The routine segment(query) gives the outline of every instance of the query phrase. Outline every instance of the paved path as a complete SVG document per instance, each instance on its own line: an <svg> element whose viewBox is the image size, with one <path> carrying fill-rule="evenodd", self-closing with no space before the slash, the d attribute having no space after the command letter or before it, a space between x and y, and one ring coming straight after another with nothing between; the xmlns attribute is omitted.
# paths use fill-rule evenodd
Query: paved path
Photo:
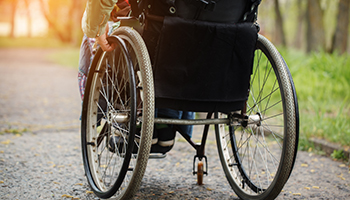
<svg viewBox="0 0 350 200"><path fill-rule="evenodd" d="M75 70L56 65L43 59L47 53L54 50L25 49L17 50L0 49L0 132L25 132L21 134L7 133L0 135L0 199L94 199L98 199L91 193L85 177L82 164L79 129L80 101ZM194 150L178 136L175 146L165 159L159 160L149 160L148 167L139 191L136 195L135 199L238 199L228 184L223 172L218 157L213 132L211 130L207 147L207 153L209 164L209 175L203 178L205 185L201 186L196 185L196 177L191 174ZM292 175L277 199L350 199L350 174L348 166L325 157L306 152L299 152ZM195 128L195 137L200 136L201 127Z"/></svg>

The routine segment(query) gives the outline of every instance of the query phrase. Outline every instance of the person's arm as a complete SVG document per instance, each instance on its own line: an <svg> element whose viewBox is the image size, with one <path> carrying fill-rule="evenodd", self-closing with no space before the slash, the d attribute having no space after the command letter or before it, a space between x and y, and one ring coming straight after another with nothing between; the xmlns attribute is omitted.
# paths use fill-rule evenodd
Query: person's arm
<svg viewBox="0 0 350 200"><path fill-rule="evenodd" d="M96 38L96 40L101 47L104 51L109 51L113 50L113 47L109 45L106 39L107 37L108 30L108 26L106 26L108 20L110 16L111 11L113 10L114 6L118 0L88 0L86 6L82 21L82 29L84 33L87 37L94 38Z"/></svg>

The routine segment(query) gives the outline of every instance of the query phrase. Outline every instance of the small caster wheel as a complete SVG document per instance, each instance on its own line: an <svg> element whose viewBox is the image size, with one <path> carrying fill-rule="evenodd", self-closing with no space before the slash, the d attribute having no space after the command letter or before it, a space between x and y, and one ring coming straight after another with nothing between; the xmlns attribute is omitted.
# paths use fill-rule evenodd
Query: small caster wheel
<svg viewBox="0 0 350 200"><path fill-rule="evenodd" d="M203 167L203 162L201 161L199 161L197 167L197 181L198 185L203 185L203 176L204 172Z"/></svg>

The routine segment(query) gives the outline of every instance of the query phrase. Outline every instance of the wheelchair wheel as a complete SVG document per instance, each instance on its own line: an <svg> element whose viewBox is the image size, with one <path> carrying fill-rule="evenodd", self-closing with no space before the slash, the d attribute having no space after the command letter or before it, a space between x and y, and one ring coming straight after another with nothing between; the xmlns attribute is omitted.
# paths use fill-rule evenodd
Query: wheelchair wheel
<svg viewBox="0 0 350 200"><path fill-rule="evenodd" d="M116 199L131 199L139 187L147 164L150 150L153 130L154 114L154 96L152 71L149 56L145 45L140 35L133 29L126 27L121 27L115 31L109 39L109 42L115 43L117 47L113 52L104 52L100 49L97 53L91 66L89 74L83 103L81 133L83 160L86 175L91 188L96 195L101 198L108 198L115 195Z"/></svg>
<svg viewBox="0 0 350 200"><path fill-rule="evenodd" d="M216 118L231 118L231 124L215 125L216 136L219 154L224 171L231 186L237 195L242 199L274 199L279 194L290 175L295 161L297 150L299 130L299 118L297 100L294 85L289 71L287 65L274 46L263 36L259 35L255 53L254 64L250 82L249 96L246 103L246 107L243 111L245 118L242 117L241 113L216 113Z"/></svg>

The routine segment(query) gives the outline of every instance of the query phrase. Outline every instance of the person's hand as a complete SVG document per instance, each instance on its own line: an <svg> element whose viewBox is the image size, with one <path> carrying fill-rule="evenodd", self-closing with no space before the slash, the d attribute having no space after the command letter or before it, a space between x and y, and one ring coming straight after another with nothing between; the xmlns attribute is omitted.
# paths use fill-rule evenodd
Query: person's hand
<svg viewBox="0 0 350 200"><path fill-rule="evenodd" d="M99 44L103 51L108 51L106 52L113 51L115 49L115 45L114 44L112 45L109 44L106 38L108 37L108 33L109 29L107 24L106 27L105 32L101 35L97 37L96 38L97 43Z"/></svg>

